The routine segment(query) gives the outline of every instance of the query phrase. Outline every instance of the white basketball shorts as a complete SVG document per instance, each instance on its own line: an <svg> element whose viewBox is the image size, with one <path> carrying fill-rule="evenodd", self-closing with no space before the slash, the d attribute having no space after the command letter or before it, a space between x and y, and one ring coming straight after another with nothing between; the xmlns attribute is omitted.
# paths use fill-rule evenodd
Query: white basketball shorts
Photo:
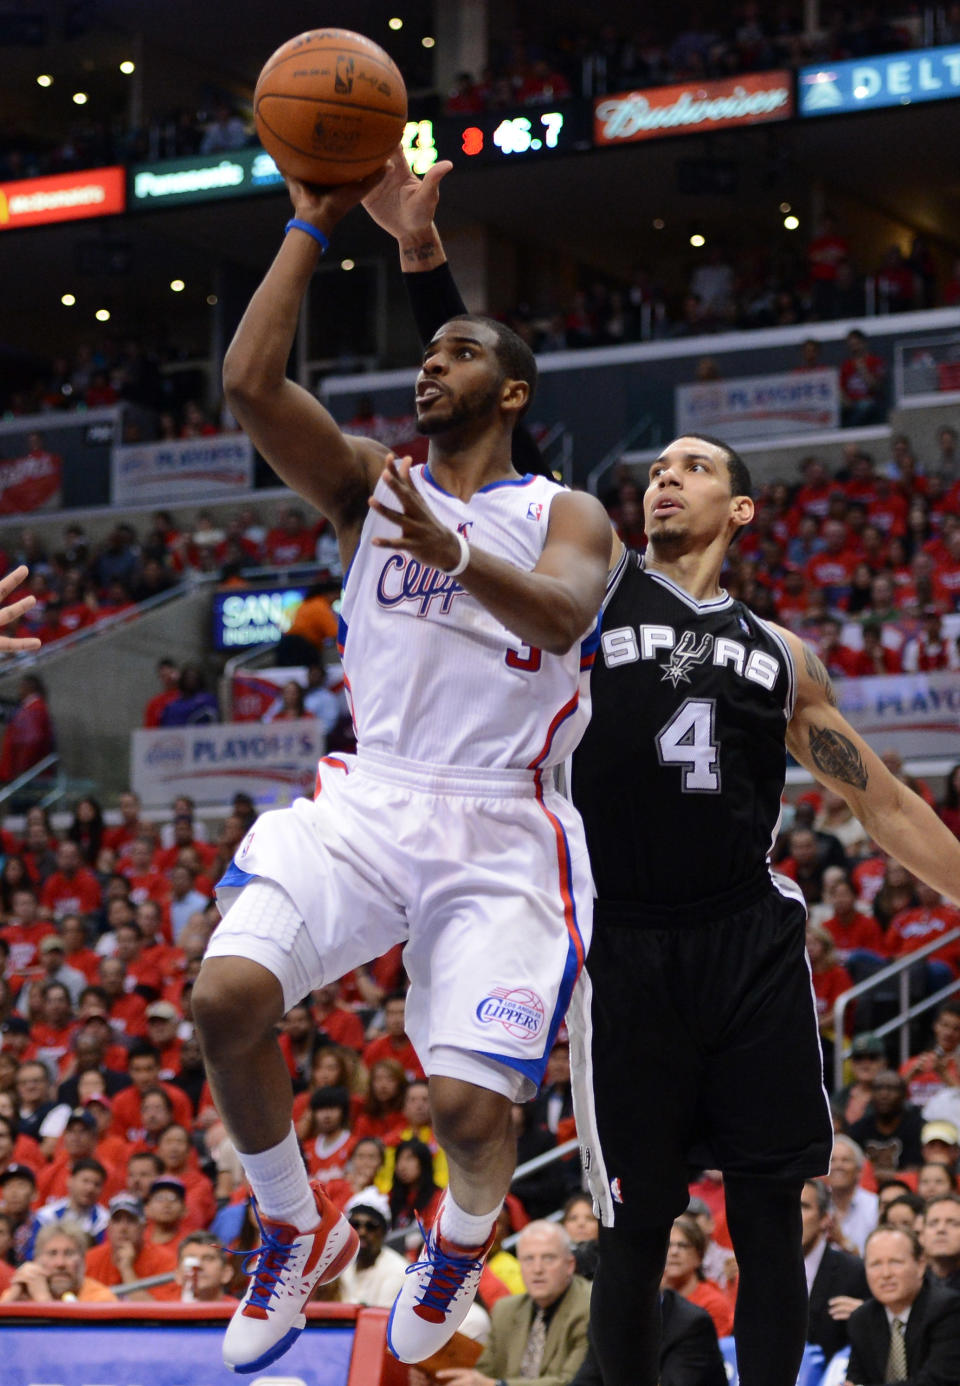
<svg viewBox="0 0 960 1386"><path fill-rule="evenodd" d="M567 800L542 784L540 772L439 768L366 751L358 756L329 757L320 762L317 798L263 814L251 828L216 890L224 917L210 941L207 956L246 956L273 971L283 989L285 1006L404 942L404 963L410 982L405 1025L426 1072L462 1078L520 1100L535 1093L590 942L593 888L581 820ZM231 905L254 877L276 882L292 901L303 927L252 928Z"/></svg>

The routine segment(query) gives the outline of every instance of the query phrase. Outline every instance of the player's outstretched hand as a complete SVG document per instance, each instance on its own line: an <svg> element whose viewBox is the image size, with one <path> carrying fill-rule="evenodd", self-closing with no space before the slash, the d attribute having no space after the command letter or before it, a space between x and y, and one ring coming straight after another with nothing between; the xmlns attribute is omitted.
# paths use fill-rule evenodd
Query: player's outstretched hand
<svg viewBox="0 0 960 1386"><path fill-rule="evenodd" d="M378 537L371 540L374 546L400 550L409 553L423 563L444 571L454 568L460 556L460 545L456 532L439 523L424 503L409 479L413 460L408 456L399 462L393 453L388 453L381 478L389 487L401 508L396 510L386 506L372 496L368 500L369 507L399 527L399 537Z"/></svg>
<svg viewBox="0 0 960 1386"><path fill-rule="evenodd" d="M345 215L362 201L385 175L385 169L380 169L361 181L326 187L304 182L285 174L285 179L296 217L310 222L326 232L330 231Z"/></svg>
<svg viewBox="0 0 960 1386"><path fill-rule="evenodd" d="M29 570L25 565L20 565L0 580L0 627L13 624L36 605L36 598L31 595L21 598L8 606L4 605L8 596L27 578ZM0 651L20 652L38 650L41 646L41 640L32 637L16 638L0 635Z"/></svg>
<svg viewBox="0 0 960 1386"><path fill-rule="evenodd" d="M363 205L374 221L399 241L424 234L430 229L438 203L440 182L453 167L451 161L440 161L432 166L422 178L418 177L410 167L402 147L398 146L388 161L382 179L363 198Z"/></svg>

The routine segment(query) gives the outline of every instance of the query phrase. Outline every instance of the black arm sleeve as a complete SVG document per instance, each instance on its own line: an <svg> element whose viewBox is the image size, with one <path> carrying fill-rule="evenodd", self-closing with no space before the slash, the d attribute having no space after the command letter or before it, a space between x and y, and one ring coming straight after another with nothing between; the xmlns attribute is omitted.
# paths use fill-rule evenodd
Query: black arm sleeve
<svg viewBox="0 0 960 1386"><path fill-rule="evenodd" d="M444 322L468 312L448 264L446 261L432 270L404 275L413 314L422 343L425 347ZM530 473L547 476L552 475L526 425L520 421L515 429L512 446L513 463L522 476Z"/></svg>

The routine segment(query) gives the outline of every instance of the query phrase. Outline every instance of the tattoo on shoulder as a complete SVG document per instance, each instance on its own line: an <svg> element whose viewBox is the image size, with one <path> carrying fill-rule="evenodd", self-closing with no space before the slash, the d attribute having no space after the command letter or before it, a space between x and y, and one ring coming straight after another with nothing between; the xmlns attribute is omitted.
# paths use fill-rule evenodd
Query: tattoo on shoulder
<svg viewBox="0 0 960 1386"><path fill-rule="evenodd" d="M825 695L832 706L837 707L837 701L828 672L820 659L807 644L803 642L803 649L806 672L814 682L823 688Z"/></svg>
<svg viewBox="0 0 960 1386"><path fill-rule="evenodd" d="M855 744L843 734L829 728L820 728L810 725L809 740L811 757L819 770L836 780L862 790L866 788L868 780L867 771L862 758Z"/></svg>

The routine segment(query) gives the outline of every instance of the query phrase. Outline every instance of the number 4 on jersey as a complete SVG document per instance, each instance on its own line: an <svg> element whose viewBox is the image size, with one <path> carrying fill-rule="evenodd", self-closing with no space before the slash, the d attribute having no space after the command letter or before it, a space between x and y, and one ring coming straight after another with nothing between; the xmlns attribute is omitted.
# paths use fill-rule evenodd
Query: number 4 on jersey
<svg viewBox="0 0 960 1386"><path fill-rule="evenodd" d="M656 736L656 744L661 765L677 765L683 767L682 788L683 792L700 792L717 793L720 789L718 747L714 740L715 704L713 700L687 699Z"/></svg>

